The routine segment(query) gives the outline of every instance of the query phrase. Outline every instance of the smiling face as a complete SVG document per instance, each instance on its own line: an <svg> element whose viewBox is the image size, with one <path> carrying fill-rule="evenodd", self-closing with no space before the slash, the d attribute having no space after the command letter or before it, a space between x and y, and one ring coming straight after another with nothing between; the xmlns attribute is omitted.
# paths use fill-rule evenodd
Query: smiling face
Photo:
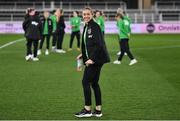
<svg viewBox="0 0 180 121"><path fill-rule="evenodd" d="M85 8L82 13L83 15L82 14L84 22L87 23L93 18L93 15L91 9L87 9Z"/></svg>
<svg viewBox="0 0 180 121"><path fill-rule="evenodd" d="M76 12L74 10L73 15L75 17L77 17L78 16Z"/></svg>
<svg viewBox="0 0 180 121"><path fill-rule="evenodd" d="M100 16L100 12L98 10L96 13L96 17L99 17Z"/></svg>
<svg viewBox="0 0 180 121"><path fill-rule="evenodd" d="M61 15L60 9L56 9L55 15L58 17L62 16Z"/></svg>
<svg viewBox="0 0 180 121"><path fill-rule="evenodd" d="M44 17L47 18L49 17L49 12L47 11L44 12Z"/></svg>

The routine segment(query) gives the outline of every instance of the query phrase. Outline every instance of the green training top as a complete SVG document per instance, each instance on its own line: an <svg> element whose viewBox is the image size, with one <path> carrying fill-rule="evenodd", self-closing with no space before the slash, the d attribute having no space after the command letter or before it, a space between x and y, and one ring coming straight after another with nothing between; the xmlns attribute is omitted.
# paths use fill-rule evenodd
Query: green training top
<svg viewBox="0 0 180 121"><path fill-rule="evenodd" d="M104 21L104 17L102 16L97 17L95 19L96 23L100 26L102 32L104 32L105 28Z"/></svg>
<svg viewBox="0 0 180 121"><path fill-rule="evenodd" d="M43 31L43 35L47 35L48 33L48 21L49 20L45 19L44 30Z"/></svg>
<svg viewBox="0 0 180 121"><path fill-rule="evenodd" d="M127 16L124 16L124 19L128 20L131 24L131 19Z"/></svg>
<svg viewBox="0 0 180 121"><path fill-rule="evenodd" d="M130 29L131 21L129 18L130 17L124 16L124 18L123 19L119 19L117 22L117 26L119 31L119 35L120 39L124 39L129 38L129 34L131 33L131 27Z"/></svg>
<svg viewBox="0 0 180 121"><path fill-rule="evenodd" d="M51 21L52 19L53 29L52 27L53 32L55 32L57 27L57 22L56 17L57 16L54 15L50 16Z"/></svg>
<svg viewBox="0 0 180 121"><path fill-rule="evenodd" d="M72 28L72 32L80 31L81 19L80 17L72 17L70 20L70 22L71 26L75 26L73 27Z"/></svg>

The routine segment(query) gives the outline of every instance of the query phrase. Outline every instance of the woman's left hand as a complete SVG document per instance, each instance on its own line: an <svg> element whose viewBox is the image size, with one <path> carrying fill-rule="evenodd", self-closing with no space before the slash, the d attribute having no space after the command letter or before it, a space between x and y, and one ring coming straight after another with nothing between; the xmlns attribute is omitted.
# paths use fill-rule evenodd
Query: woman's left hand
<svg viewBox="0 0 180 121"><path fill-rule="evenodd" d="M90 59L85 62L85 63L87 66L95 63Z"/></svg>

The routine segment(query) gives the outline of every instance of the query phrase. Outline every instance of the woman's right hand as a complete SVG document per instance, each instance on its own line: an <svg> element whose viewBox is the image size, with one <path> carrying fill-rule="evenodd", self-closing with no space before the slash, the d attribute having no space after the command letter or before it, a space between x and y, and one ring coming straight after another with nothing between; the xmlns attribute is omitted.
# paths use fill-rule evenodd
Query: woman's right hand
<svg viewBox="0 0 180 121"><path fill-rule="evenodd" d="M82 58L82 54L80 54L76 57L77 61L78 59Z"/></svg>

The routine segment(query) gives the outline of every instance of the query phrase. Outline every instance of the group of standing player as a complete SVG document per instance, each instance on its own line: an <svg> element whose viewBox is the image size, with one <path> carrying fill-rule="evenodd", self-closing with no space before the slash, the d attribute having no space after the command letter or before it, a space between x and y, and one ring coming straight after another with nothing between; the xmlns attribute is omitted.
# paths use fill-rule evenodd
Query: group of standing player
<svg viewBox="0 0 180 121"><path fill-rule="evenodd" d="M64 20L63 14L63 10L61 9L57 9L53 11L53 15L50 16L50 14L48 11L44 11L42 19L40 19L40 17L38 13L33 8L29 8L26 12L25 19L23 23L23 28L25 32L25 36L27 40L27 51L26 60L30 60L31 58L33 61L37 61L40 59L36 56L41 54L44 41L46 40L46 46L45 55L49 55L50 43L51 35L52 37L52 52L62 53L66 53L66 51L62 49L63 40L65 32L65 28L66 26ZM119 41L120 51L116 54L120 57L112 63L117 64L121 64L122 59L124 55L128 55L131 61L129 65L133 65L133 64L137 63L137 60L135 59L130 51L129 46L129 40L131 31L130 24L131 26L131 21L129 17L125 15L125 13L120 7L117 11L115 18L117 22L117 27L119 31L118 38L119 36ZM74 11L73 13L73 17L70 18L71 33L68 52L69 51L73 50L72 49L74 39L76 36L77 42L77 50L80 51L80 45L81 41L80 40L81 36L80 27L82 22L81 21L81 17L79 17L79 13L78 11ZM101 11L97 10L96 10L94 15L94 20L100 27L101 31L104 36L105 30L105 17ZM32 44L34 47L34 51L32 54ZM40 40L40 44L38 47L39 39Z"/></svg>
<svg viewBox="0 0 180 121"><path fill-rule="evenodd" d="M66 26L64 20L63 14L63 10L62 9L58 9L54 10L52 15L50 17L50 13L48 11L44 11L43 16L41 19L38 13L39 12L36 12L34 8L28 8L26 12L25 18L23 24L23 28L25 32L25 36L27 41L26 47L27 45L27 53L25 58L28 62L28 60L38 61L40 59L36 56L42 54L42 50L45 39L46 41L46 46L45 55L49 55L50 43L51 37L52 35L52 46L51 51L53 52L62 53L66 53L66 51L62 49L63 40L65 32L65 28ZM72 49L74 39L76 36L77 42L77 50L80 51L80 40L81 36L80 27L82 22L81 21L81 17L79 17L79 13L78 11L74 11L73 13L73 17L70 18L71 35L70 38L69 47L68 51L71 51ZM104 35L104 28L105 30L104 23L104 18L102 14L102 12L97 10L95 13L95 15L94 19L100 26L102 32ZM34 46L34 51L32 54L32 43Z"/></svg>
<svg viewBox="0 0 180 121"><path fill-rule="evenodd" d="M40 59L36 56L41 54L42 47L45 40L46 38L46 49L45 54L48 55L49 53L50 41L51 35L52 37L52 51L59 53L65 53L65 52L62 48L63 39L65 31L65 24L63 16L63 12L61 9L57 9L53 11L53 15L51 16L50 16L48 11L44 11L44 13L42 19L40 17L38 12L36 12L34 8L28 8L26 12L25 18L23 24L23 28L25 32L25 36L27 41L26 47L27 45L27 53L25 58L28 62L28 60L38 61ZM33 54L32 51L32 43L34 48ZM39 39L40 41L40 45L38 48Z"/></svg>

